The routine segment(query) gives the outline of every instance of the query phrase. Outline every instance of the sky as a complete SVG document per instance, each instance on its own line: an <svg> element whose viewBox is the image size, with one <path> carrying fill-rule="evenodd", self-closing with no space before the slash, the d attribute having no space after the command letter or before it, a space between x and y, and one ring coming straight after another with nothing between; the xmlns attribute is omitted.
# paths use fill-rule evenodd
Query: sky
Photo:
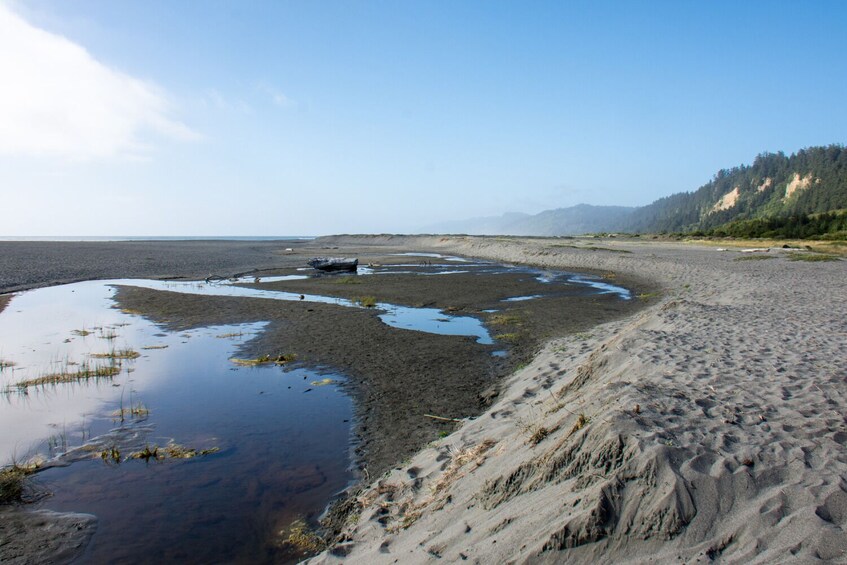
<svg viewBox="0 0 847 565"><path fill-rule="evenodd" d="M0 236L84 236L317 235L335 233L413 232L437 222L513 212L531 213L578 204L644 205L660 197L702 186L720 169L751 162L759 153L847 142L847 60L844 56L847 1L560 1L546 2L446 1L73 0L0 0Z"/></svg>

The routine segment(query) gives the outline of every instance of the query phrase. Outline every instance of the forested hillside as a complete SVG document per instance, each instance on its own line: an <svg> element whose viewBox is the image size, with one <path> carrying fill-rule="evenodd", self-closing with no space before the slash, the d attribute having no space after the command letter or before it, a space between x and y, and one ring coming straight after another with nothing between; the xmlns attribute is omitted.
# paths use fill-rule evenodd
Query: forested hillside
<svg viewBox="0 0 847 565"><path fill-rule="evenodd" d="M844 215L826 213L847 208L847 149L840 145L832 145L825 147L812 147L787 156L783 152L760 154L752 164L719 171L712 180L695 191L675 194L658 200L633 212L624 226L623 231L642 232L700 232L724 235L734 231L741 235L745 226L759 232L750 236L772 235L803 236L775 233L787 226L807 225L810 231L821 229L833 233L844 229Z"/></svg>

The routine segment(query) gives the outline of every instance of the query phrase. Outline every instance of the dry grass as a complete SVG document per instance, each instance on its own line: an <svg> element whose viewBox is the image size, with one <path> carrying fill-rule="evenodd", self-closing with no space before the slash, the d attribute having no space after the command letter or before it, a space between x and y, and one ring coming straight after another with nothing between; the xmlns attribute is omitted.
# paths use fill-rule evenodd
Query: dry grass
<svg viewBox="0 0 847 565"><path fill-rule="evenodd" d="M0 371L4 370L5 369L13 367L16 365L14 362L3 359L0 359Z"/></svg>
<svg viewBox="0 0 847 565"><path fill-rule="evenodd" d="M153 345L149 346L145 346L140 349L144 350L153 350L164 349L170 347L167 345Z"/></svg>

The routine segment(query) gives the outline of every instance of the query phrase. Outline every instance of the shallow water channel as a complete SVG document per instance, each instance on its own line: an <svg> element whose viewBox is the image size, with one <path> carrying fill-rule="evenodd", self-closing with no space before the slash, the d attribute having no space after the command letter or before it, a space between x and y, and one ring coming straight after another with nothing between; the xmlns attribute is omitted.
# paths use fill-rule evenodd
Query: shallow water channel
<svg viewBox="0 0 847 565"><path fill-rule="evenodd" d="M87 281L16 294L0 317L0 360L13 363L0 371L0 464L40 455L52 467L35 475L36 493L51 494L35 504L52 510L92 513L99 518L98 530L84 558L91 561L281 562L293 557L280 548L280 533L297 519L314 520L330 499L352 481L350 466L351 401L340 387L345 376L277 365L241 366L232 362L240 345L262 331L262 323L210 327L172 333L137 315L114 308L115 284L198 294L255 297L334 303L344 307L359 307L345 299L246 288L230 283L127 281ZM468 335L487 345L493 341L482 323L473 316L452 316L433 308L412 308L379 303L382 321L394 327L451 335ZM484 273L518 269L433 255L426 255L428 275L476 270ZM19 387L18 383L46 375L112 367L116 375L62 384ZM629 298L627 289L562 273L528 272L543 282L574 282ZM131 454L156 446L163 451L168 445L209 452L189 458L131 458ZM414 264L360 269L360 275L378 275L421 265ZM135 351L137 359L114 359L96 355ZM512 299L534 300L535 295ZM433 266L429 259L445 260Z"/></svg>

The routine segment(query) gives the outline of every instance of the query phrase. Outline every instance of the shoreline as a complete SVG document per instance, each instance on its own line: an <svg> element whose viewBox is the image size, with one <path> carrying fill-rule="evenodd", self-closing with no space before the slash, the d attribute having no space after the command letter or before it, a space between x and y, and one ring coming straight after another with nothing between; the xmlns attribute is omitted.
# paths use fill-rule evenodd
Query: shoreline
<svg viewBox="0 0 847 565"><path fill-rule="evenodd" d="M346 525L332 548L309 562L425 563L437 558L475 562L640 562L651 559L704 563L719 558L757 563L847 559L847 425L841 409L847 396L844 283L847 264L792 261L775 249L769 260L745 261L740 253L684 244L602 240L602 245L630 253L611 253L588 249L584 239L564 248L552 239L450 237L342 236L323 240L338 245L403 245L409 248L505 261L520 261L571 270L611 271L656 280L663 288L659 302L622 321L607 323L584 335L552 339L529 365L507 378L500 398L484 414L421 451L401 468L381 476L358 494Z"/></svg>
<svg viewBox="0 0 847 565"><path fill-rule="evenodd" d="M339 533L330 549L311 560L316 563L356 561L424 563L437 557L475 562L640 562L650 559L705 562L718 558L757 563L847 559L847 454L847 422L843 415L847 384L844 284L847 262L802 263L775 249L768 260L747 261L740 253L695 245L653 241L439 236L336 236L310 241L314 254L345 254L348 249L427 251L595 274L616 273L616 280L637 283L648 301L645 309L579 332L555 335L532 353L530 362L504 378L492 405L378 477L374 476L333 515ZM257 248L244 255L224 249L218 275L262 267L260 256L277 266L299 266L302 258ZM135 272L177 264L173 257L159 256L144 266L138 254L119 268ZM197 276L217 259L213 253L185 266Z"/></svg>

